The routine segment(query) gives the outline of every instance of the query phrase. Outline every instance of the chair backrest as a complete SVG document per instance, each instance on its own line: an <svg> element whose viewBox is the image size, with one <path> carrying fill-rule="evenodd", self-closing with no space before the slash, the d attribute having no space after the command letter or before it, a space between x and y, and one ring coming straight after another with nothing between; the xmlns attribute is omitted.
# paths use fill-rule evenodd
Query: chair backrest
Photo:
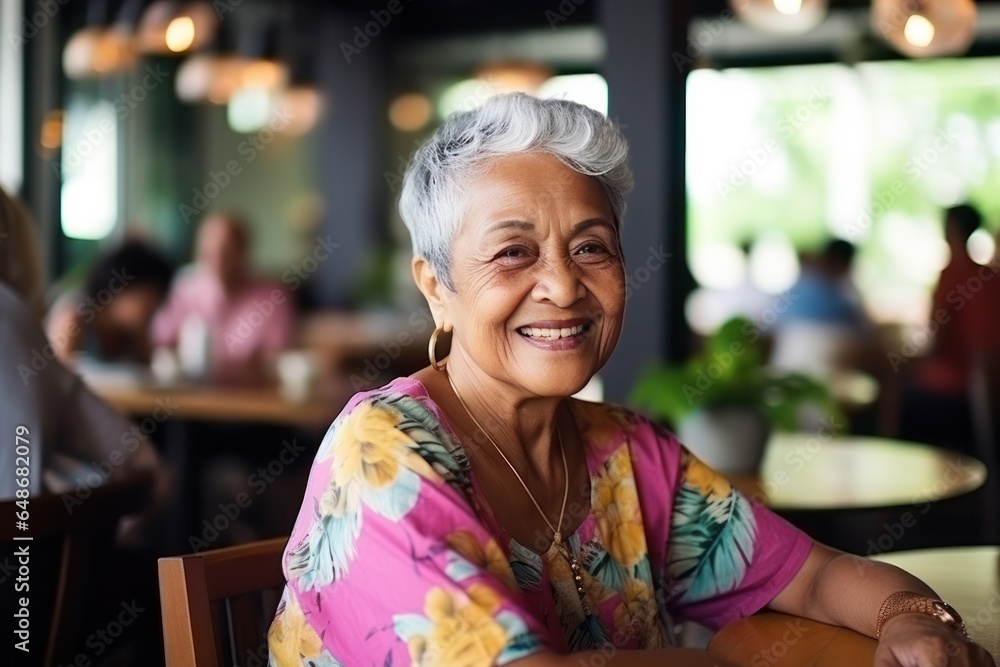
<svg viewBox="0 0 1000 667"><path fill-rule="evenodd" d="M984 507L994 507L1000 506L1000 482L997 478L1000 467L1000 352L993 350L974 350L971 355L972 360L969 391L977 456L987 466L988 476L984 491ZM995 512L982 512L984 543L996 543L1000 538L1000 521Z"/></svg>
<svg viewBox="0 0 1000 667"><path fill-rule="evenodd" d="M118 522L122 516L139 511L151 501L152 476L142 475L127 481L109 484L69 496L51 494L29 497L26 504L15 499L0 502L0 546L0 568L4 579L13 579L20 566L19 550L28 548L30 573L26 588L14 588L14 582L6 582L12 589L3 596L7 601L4 606L13 605L20 594L13 591L22 590L29 600L31 657L37 659L32 664L49 667L59 664L71 664L85 648L82 634L91 602L98 593L92 572L114 546ZM28 530L20 530L13 519L27 507Z"/></svg>
<svg viewBox="0 0 1000 667"><path fill-rule="evenodd" d="M249 544L181 556L160 558L158 564L162 616L167 667L264 667L268 663L266 634L277 607L285 582L280 560L288 537L283 537Z"/></svg>

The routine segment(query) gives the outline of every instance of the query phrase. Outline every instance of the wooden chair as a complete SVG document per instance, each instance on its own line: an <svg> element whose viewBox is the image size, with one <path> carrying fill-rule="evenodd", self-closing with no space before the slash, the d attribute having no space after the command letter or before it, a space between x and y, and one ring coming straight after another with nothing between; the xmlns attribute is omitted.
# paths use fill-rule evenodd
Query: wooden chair
<svg viewBox="0 0 1000 667"><path fill-rule="evenodd" d="M285 581L281 566L281 557L288 537L269 540L194 554L159 559L158 565L166 661L167 667L219 667L223 666L264 667L267 663L267 632L277 607Z"/></svg>
<svg viewBox="0 0 1000 667"><path fill-rule="evenodd" d="M28 498L29 531L18 531L15 524L16 499L0 502L0 545L0 561L6 581L4 585L5 608L21 595L28 596L31 625L30 657L40 660L31 664L49 667L59 664L72 664L78 654L85 651L84 632L94 632L89 623L88 610L99 591L93 589L95 565L103 561L114 545L118 523L122 516L139 511L151 501L152 477L145 475L128 481L97 487L78 503L67 504L63 495L50 494ZM28 545L30 572L27 592L17 593L14 587L19 558L14 556L17 549ZM24 536L31 536L31 541L23 541Z"/></svg>

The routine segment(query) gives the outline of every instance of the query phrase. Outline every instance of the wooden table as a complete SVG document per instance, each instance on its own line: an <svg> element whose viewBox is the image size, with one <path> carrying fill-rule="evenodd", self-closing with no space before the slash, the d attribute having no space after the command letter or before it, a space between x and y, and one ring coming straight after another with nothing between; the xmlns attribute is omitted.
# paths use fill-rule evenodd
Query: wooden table
<svg viewBox="0 0 1000 667"><path fill-rule="evenodd" d="M222 423L270 424L309 427L327 426L343 407L349 395L344 388L325 386L322 391L304 401L288 400L277 387L217 387L182 381L171 383L158 382L148 366L132 364L105 364L81 358L75 368L91 390L119 411L133 417L155 416L157 421L172 420L208 421Z"/></svg>
<svg viewBox="0 0 1000 667"><path fill-rule="evenodd" d="M343 406L343 402L330 398L315 397L303 402L288 401L276 388L211 387L188 385L162 386L137 384L132 386L113 383L104 383L87 379L87 383L95 393L121 412L133 416L150 415L159 410L175 418L205 421L282 424L302 426L320 426L330 423Z"/></svg>
<svg viewBox="0 0 1000 667"><path fill-rule="evenodd" d="M970 493L984 484L988 472L982 462L971 457L923 444L879 438L829 436L824 438L814 433L775 434L768 445L759 476L730 475L733 485L743 492L759 499L775 510L850 510L918 505Z"/></svg>
<svg viewBox="0 0 1000 667"><path fill-rule="evenodd" d="M913 574L924 581L961 614L973 639L988 649L1000 664L1000 546L982 546L916 550L889 553L876 556L877 560L895 565Z"/></svg>
<svg viewBox="0 0 1000 667"><path fill-rule="evenodd" d="M805 664L825 667L870 664L876 645L875 640L849 630L772 612L762 612L727 625L712 638L709 648L717 657L750 667L766 664L775 667L800 667ZM1000 546L986 546L912 550L879 555L875 560L897 565L926 582L962 615L971 636L1000 662Z"/></svg>
<svg viewBox="0 0 1000 667"><path fill-rule="evenodd" d="M302 444L307 448L301 457L306 463L312 459L322 431L329 426L345 404L349 394L312 398L302 402L290 401L276 388L209 387L186 384L158 385L133 370L117 372L83 372L84 380L93 391L118 410L132 417L146 434L156 431L162 455L174 472L175 490L173 501L167 512L165 531L161 538L171 549L190 550L190 537L201 535L202 520L212 519L201 515L203 500L198 480L204 461L216 451L204 445L203 428L241 429L237 432L260 436L254 446L245 447L247 456L269 456L280 462L285 441L295 442L296 435L303 437Z"/></svg>

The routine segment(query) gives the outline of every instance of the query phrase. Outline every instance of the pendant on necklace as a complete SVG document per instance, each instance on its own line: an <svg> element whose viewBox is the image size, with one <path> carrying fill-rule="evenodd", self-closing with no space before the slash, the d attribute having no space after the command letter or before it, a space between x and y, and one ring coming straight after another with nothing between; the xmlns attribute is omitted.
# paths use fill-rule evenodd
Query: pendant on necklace
<svg viewBox="0 0 1000 667"><path fill-rule="evenodd" d="M591 613L583 585L583 581L580 564L567 545L562 542L560 533L556 531L554 543L558 551L568 560L572 573L574 581L584 612L589 615Z"/></svg>

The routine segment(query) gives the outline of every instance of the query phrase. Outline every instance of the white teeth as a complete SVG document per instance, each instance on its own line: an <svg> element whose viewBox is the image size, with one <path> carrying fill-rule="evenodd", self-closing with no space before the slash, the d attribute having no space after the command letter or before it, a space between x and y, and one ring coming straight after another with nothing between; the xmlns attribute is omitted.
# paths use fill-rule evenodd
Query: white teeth
<svg viewBox="0 0 1000 667"><path fill-rule="evenodd" d="M580 334L584 329L584 325L577 325L577 326L558 329L551 328L521 327L518 331L524 335L534 338L553 340L572 336Z"/></svg>

